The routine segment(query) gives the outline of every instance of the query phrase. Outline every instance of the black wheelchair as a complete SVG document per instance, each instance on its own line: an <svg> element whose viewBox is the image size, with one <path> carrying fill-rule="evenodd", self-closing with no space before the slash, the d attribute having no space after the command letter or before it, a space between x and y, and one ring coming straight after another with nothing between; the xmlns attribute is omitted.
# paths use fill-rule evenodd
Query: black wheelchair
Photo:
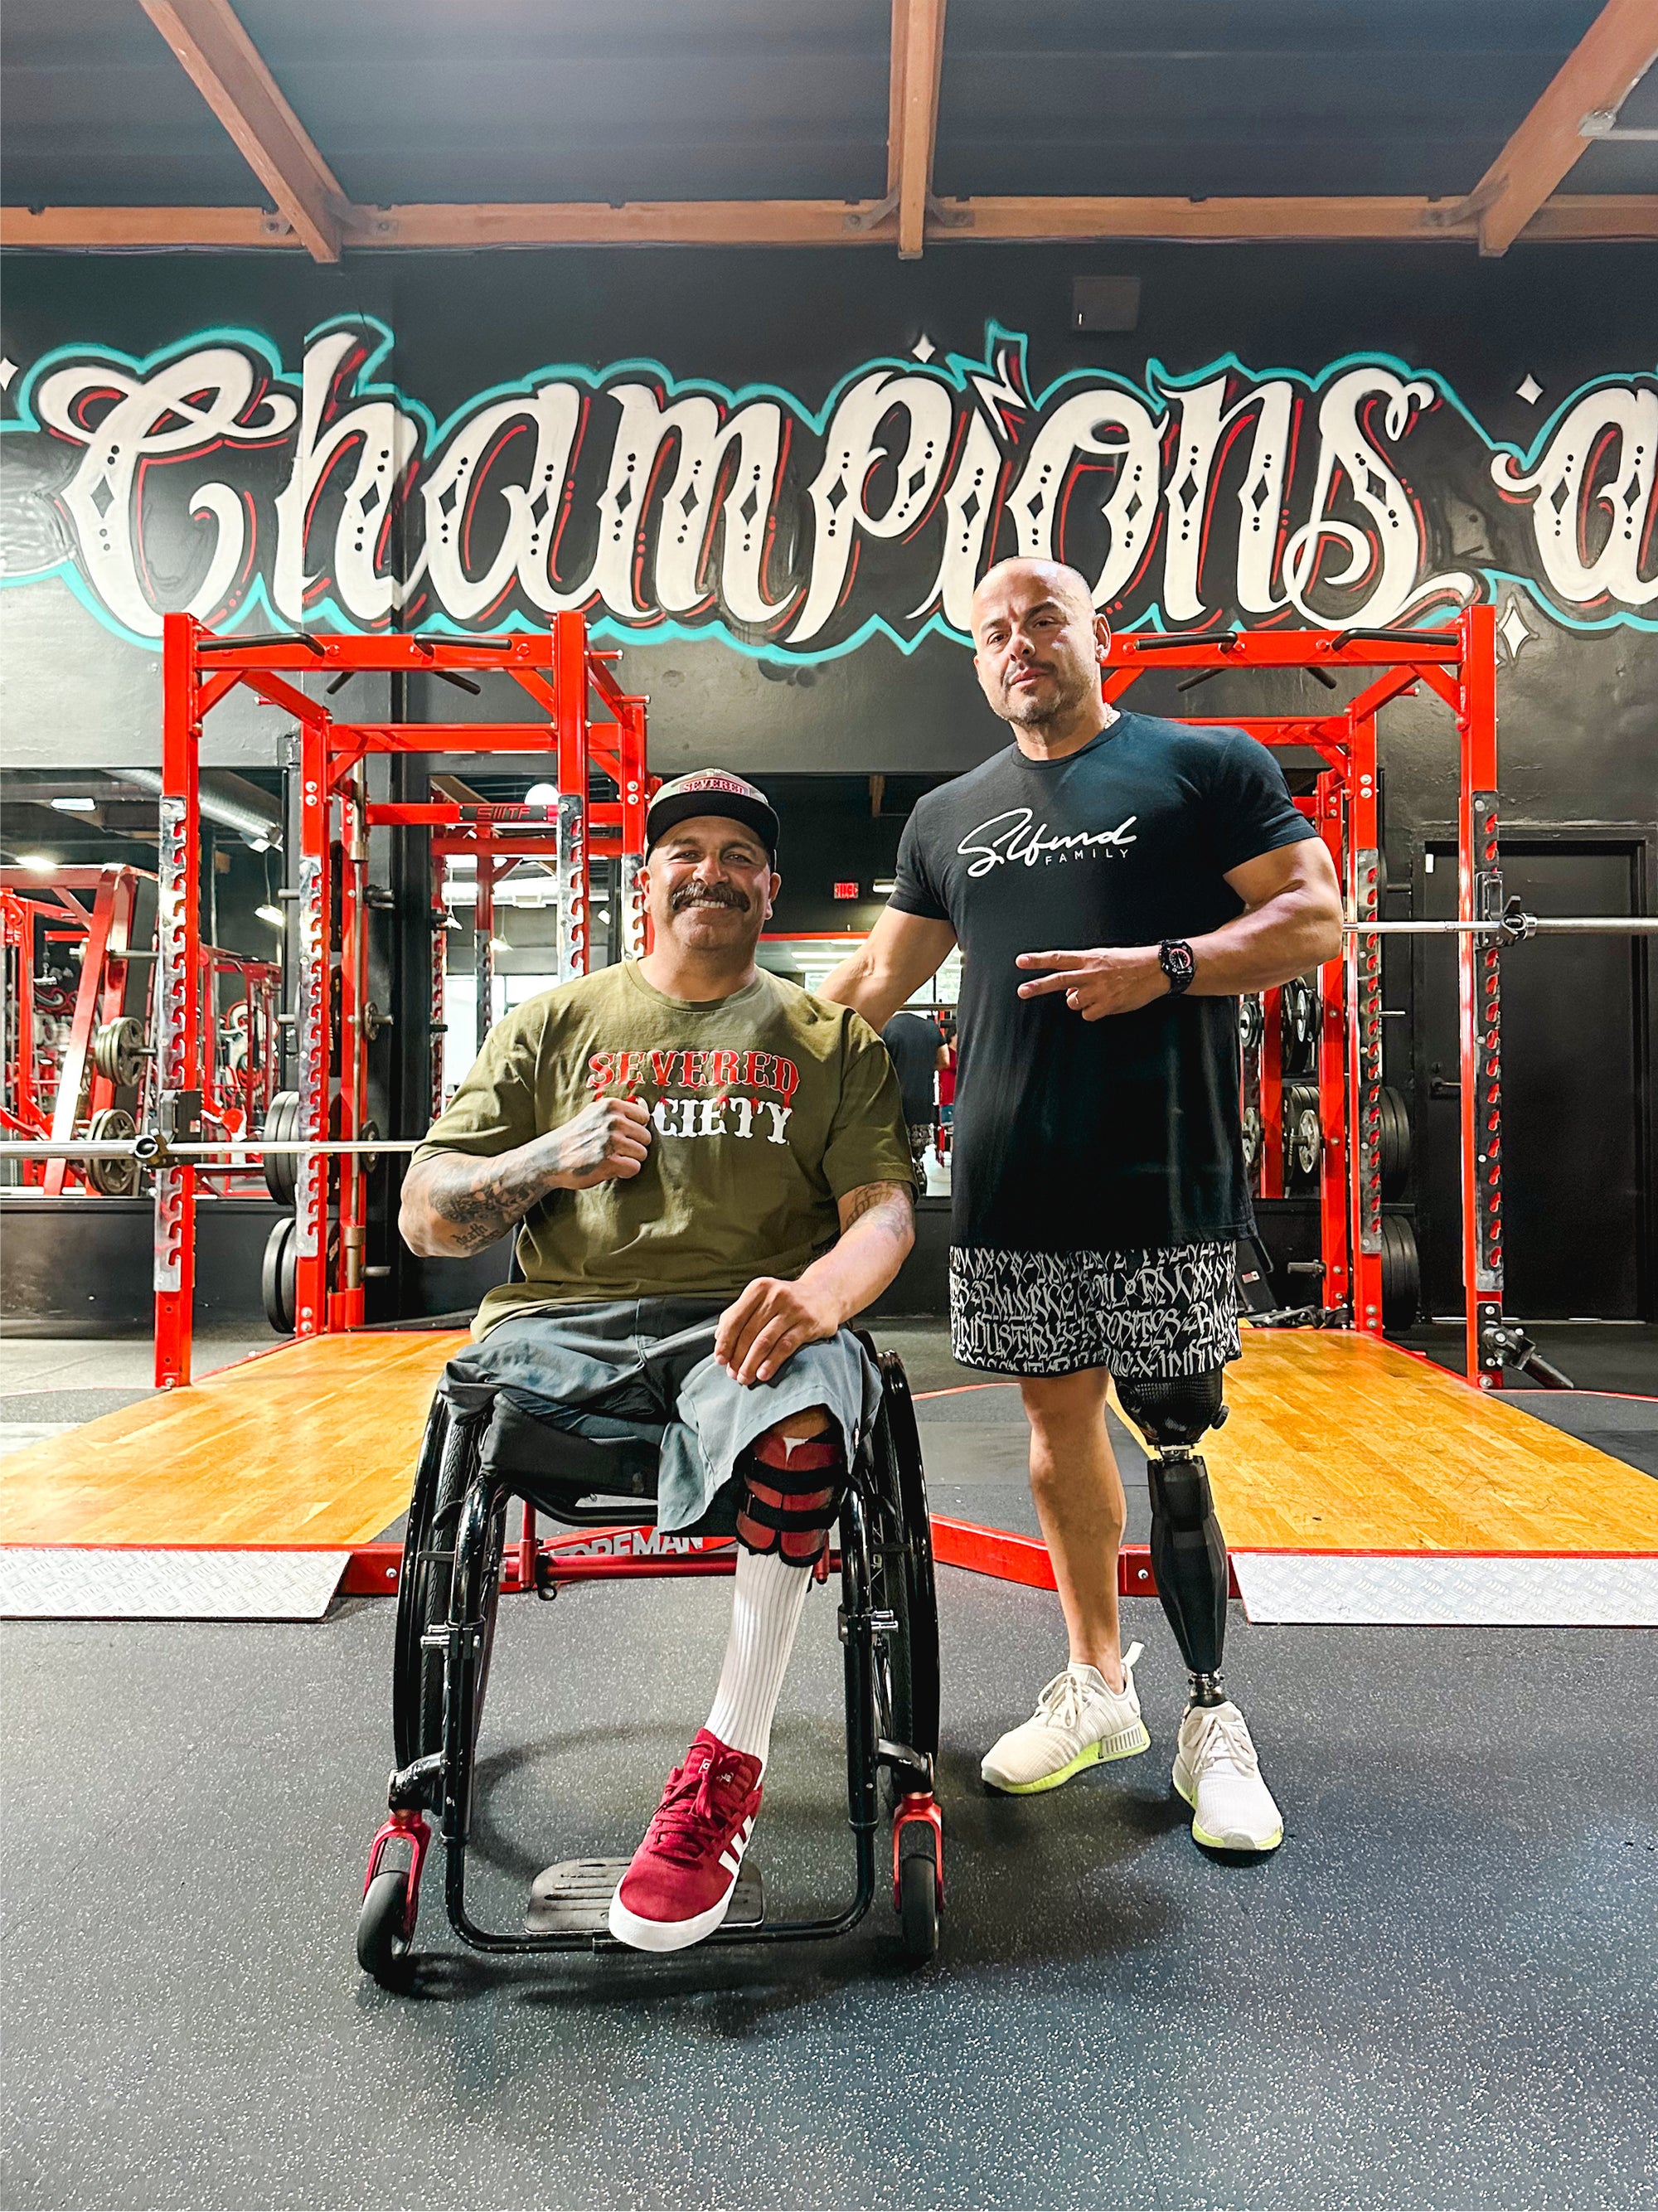
<svg viewBox="0 0 1658 2212"><path fill-rule="evenodd" d="M499 1598L504 1590L531 1589L543 1599L580 1580L733 1572L735 1539L719 1534L662 1540L654 1528L655 1453L630 1441L595 1441L537 1420L495 1382L478 1381L461 1358L446 1369L428 1413L410 1508L397 1612L392 1693L395 1758L386 1819L371 1847L355 1938L359 1965L386 1988L407 1986L432 1812L445 1844L445 1901L451 1928L467 1947L492 1954L618 1949L604 1916L626 1859L568 1861L537 1881L521 1933L483 1929L467 1907L466 1870L478 1741ZM859 1923L876 1895L878 1826L890 1820L894 1902L904 1953L920 1960L936 1952L943 1901L942 1820L933 1791L939 1707L937 1609L924 1471L910 1389L897 1354L880 1352L859 1333L881 1377L879 1414L854 1455L838 1525L838 1544L816 1571L841 1574L848 1811L854 1841L855 1891L846 1908L829 1918L767 1921L758 1880L745 1866L724 1923L707 1943L774 1942L839 1936ZM581 1534L547 1540L536 1534L537 1513ZM507 1525L513 1500L523 1501L523 1535L509 1547Z"/></svg>

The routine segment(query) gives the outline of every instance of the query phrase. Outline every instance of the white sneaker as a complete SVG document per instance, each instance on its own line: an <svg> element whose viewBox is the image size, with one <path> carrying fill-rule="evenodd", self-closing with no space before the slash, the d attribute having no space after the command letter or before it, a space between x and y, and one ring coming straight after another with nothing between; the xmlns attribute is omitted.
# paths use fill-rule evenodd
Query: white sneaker
<svg viewBox="0 0 1658 2212"><path fill-rule="evenodd" d="M1195 1841L1212 1848L1261 1852L1273 1850L1283 1841L1283 1817L1260 1775L1257 1755L1242 1714L1230 1699L1215 1707L1190 1706L1181 1722L1172 1779L1175 1789L1193 1810L1192 1831Z"/></svg>
<svg viewBox="0 0 1658 2212"><path fill-rule="evenodd" d="M981 1779L992 1790L1008 1794L1032 1794L1057 1787L1089 1765L1136 1755L1149 1748L1150 1738L1142 1720L1132 1670L1143 1649L1137 1642L1123 1656L1125 1686L1121 1693L1113 1691L1096 1668L1074 1663L1044 1688L1031 1719L1004 1735L981 1762Z"/></svg>

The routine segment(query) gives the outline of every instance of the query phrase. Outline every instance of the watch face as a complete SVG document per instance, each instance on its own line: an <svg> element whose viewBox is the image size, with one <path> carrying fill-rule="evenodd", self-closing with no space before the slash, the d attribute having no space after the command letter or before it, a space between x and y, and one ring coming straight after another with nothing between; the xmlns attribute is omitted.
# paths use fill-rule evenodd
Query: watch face
<svg viewBox="0 0 1658 2212"><path fill-rule="evenodd" d="M1194 958L1188 945L1179 941L1165 945L1162 949L1162 963L1171 980L1189 981L1194 972Z"/></svg>

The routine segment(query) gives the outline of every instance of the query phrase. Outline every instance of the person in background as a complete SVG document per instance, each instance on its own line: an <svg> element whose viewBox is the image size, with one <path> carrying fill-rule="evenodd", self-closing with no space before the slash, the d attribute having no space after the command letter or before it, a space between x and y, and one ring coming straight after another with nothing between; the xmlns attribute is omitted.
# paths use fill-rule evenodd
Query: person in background
<svg viewBox="0 0 1658 2212"><path fill-rule="evenodd" d="M896 1013L880 1032L898 1077L912 1161L916 1198L926 1194L926 1153L932 1145L936 1121L935 1079L944 1053L936 1025L924 1016L905 1011Z"/></svg>
<svg viewBox="0 0 1658 2212"><path fill-rule="evenodd" d="M942 1041L938 1077L938 1121L935 1149L941 1165L949 1152L953 1123L957 1076L957 1042L956 1015L953 1009L941 1009L938 1020Z"/></svg>

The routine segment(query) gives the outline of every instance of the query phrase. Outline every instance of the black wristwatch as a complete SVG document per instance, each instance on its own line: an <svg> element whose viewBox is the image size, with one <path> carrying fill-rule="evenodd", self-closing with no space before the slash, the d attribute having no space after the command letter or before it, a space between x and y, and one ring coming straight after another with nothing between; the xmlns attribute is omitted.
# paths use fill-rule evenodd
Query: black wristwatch
<svg viewBox="0 0 1658 2212"><path fill-rule="evenodd" d="M1165 939L1161 943L1158 951L1159 963L1169 983L1171 995L1178 996L1189 988L1195 976L1195 959L1189 944L1183 940Z"/></svg>

